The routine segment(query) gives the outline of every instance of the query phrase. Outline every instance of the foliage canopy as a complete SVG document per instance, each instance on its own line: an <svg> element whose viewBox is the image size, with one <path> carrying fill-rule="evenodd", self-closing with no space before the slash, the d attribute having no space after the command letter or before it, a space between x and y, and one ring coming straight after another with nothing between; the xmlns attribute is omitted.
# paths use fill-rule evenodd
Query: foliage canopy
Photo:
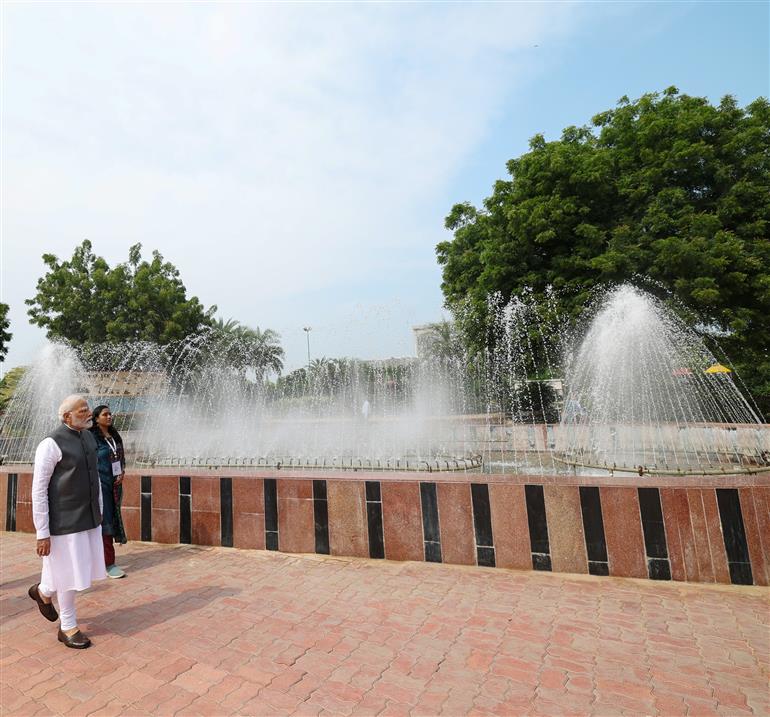
<svg viewBox="0 0 770 717"><path fill-rule="evenodd" d="M38 280L36 296L26 301L31 322L46 329L49 338L63 338L75 345L94 343L140 340L165 344L181 339L208 324L216 306L206 312L196 296L188 299L177 268L155 250L150 261L141 259L141 243L130 247L128 261L111 268L104 259L95 255L90 241L85 240L75 250L70 260L61 261L51 253L42 256L49 271Z"/></svg>
<svg viewBox="0 0 770 717"><path fill-rule="evenodd" d="M10 402L19 384L27 370L28 367L20 366L11 369L6 373L0 381L0 411L4 411Z"/></svg>
<svg viewBox="0 0 770 717"><path fill-rule="evenodd" d="M546 306L552 286L559 311L573 319L579 314L598 285L649 278L651 291L674 297L691 311L690 322L706 334L716 335L756 397L770 397L770 103L761 97L742 109L727 95L716 107L703 98L687 96L672 86L662 93L647 94L632 103L624 96L614 109L597 114L589 127L567 127L558 141L546 142L541 134L531 138L529 152L507 163L510 179L497 181L481 209L467 203L455 204L444 222L455 236L437 246L437 258L443 269L442 291L449 306L466 302L477 326L483 326L488 295L499 292L505 300L529 289ZM472 340L481 345L487 338L478 329Z"/></svg>
<svg viewBox="0 0 770 717"><path fill-rule="evenodd" d="M4 303L0 303L0 362L3 362L8 350L8 345L13 335L7 330L10 326L10 321L8 318L9 306Z"/></svg>
<svg viewBox="0 0 770 717"><path fill-rule="evenodd" d="M261 380L269 372L280 373L283 368L284 351L280 345L280 335L274 330L248 327L231 318L226 321L220 318L212 322L211 350L217 352L223 359L226 364L240 371L252 370L257 378Z"/></svg>

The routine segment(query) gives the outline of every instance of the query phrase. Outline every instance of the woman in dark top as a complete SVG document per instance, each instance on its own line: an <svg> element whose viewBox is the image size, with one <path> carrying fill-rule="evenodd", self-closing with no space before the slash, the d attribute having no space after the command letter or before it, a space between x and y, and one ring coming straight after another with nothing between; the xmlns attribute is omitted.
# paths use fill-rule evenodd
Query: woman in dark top
<svg viewBox="0 0 770 717"><path fill-rule="evenodd" d="M91 429L97 442L97 463L102 492L103 504L102 534L107 575L111 578L121 578L125 576L125 572L115 564L114 540L124 545L127 541L123 525L120 510L122 498L122 482L125 469L125 461L122 438L113 425L113 418L108 405L99 405L93 411L93 424Z"/></svg>

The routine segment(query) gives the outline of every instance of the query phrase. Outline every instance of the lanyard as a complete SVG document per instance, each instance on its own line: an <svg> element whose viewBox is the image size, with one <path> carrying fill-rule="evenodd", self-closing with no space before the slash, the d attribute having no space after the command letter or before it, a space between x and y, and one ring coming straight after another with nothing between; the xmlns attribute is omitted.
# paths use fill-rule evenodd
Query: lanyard
<svg viewBox="0 0 770 717"><path fill-rule="evenodd" d="M117 446L116 441L112 438L108 436L104 436L105 441L111 449L113 455L117 460Z"/></svg>

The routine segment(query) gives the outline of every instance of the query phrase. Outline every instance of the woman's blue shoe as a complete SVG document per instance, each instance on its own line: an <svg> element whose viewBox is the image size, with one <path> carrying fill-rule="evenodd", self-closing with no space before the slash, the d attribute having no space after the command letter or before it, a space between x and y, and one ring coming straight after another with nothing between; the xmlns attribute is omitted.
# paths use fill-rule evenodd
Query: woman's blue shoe
<svg viewBox="0 0 770 717"><path fill-rule="evenodd" d="M123 569L116 565L112 565L106 569L107 576L110 578L117 579L125 577L126 574Z"/></svg>

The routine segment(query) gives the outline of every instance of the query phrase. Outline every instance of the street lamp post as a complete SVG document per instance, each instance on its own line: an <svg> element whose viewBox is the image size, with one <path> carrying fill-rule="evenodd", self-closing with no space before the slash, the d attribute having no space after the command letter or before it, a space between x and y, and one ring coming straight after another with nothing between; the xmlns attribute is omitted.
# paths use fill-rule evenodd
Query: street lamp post
<svg viewBox="0 0 770 717"><path fill-rule="evenodd" d="M310 332L313 328L309 326L305 326L302 330L306 333L307 341L307 350L308 364L308 368L310 365Z"/></svg>

